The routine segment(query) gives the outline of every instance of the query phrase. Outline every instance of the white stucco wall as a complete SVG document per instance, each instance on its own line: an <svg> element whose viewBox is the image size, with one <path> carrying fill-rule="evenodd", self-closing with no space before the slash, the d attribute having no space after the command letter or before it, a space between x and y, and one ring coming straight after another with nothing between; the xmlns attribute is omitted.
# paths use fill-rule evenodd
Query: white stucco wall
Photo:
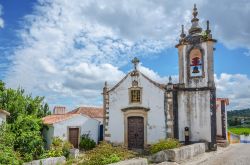
<svg viewBox="0 0 250 165"><path fill-rule="evenodd" d="M205 140L209 142L211 142L211 124L210 119L211 121L210 110L210 92L208 91L199 91L191 92L185 91L182 91L178 92L178 114L179 136L179 140L181 141L185 141L184 130L185 127L189 127L190 133L190 141L196 141Z"/></svg>
<svg viewBox="0 0 250 165"><path fill-rule="evenodd" d="M147 144L153 143L161 139L166 138L165 119L164 110L164 91L156 86L150 82L144 77L141 74L138 78L139 87L142 87L142 100L141 104L129 104L129 89L132 85L131 75L129 75L117 88L109 93L110 97L109 108L109 133L111 134L110 141L114 143L119 143L124 144L124 112L121 111L121 109L132 106L140 106L151 109L148 112L148 121L143 121L147 123Z"/></svg>
<svg viewBox="0 0 250 165"><path fill-rule="evenodd" d="M92 138L96 143L98 142L99 126L100 122L96 120L82 115L77 115L79 116L75 116L67 120L66 120L56 123L53 124L47 132L46 130L47 141L51 143L51 139L54 137L59 137L64 140L69 140L68 137L68 128L76 128L76 127L80 128L80 135L89 133L91 139ZM51 128L52 127L54 128Z"/></svg>
<svg viewBox="0 0 250 165"><path fill-rule="evenodd" d="M221 111L221 101L216 101L217 106L216 111L216 121L217 131L217 135L222 136L222 120L221 116L222 118Z"/></svg>
<svg viewBox="0 0 250 165"><path fill-rule="evenodd" d="M6 114L5 113L1 113L0 111L0 125L4 122L6 121Z"/></svg>
<svg viewBox="0 0 250 165"><path fill-rule="evenodd" d="M101 126L102 123L103 125L103 118L93 118L99 121Z"/></svg>

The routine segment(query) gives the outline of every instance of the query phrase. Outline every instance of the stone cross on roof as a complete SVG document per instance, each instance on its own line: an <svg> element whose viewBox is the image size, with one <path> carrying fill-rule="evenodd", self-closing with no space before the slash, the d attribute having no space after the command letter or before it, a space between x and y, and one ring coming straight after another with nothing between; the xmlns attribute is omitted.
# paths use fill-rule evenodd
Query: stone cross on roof
<svg viewBox="0 0 250 165"><path fill-rule="evenodd" d="M134 65L134 70L137 70L137 66L140 61L139 60L137 57L133 57L135 58L131 61Z"/></svg>

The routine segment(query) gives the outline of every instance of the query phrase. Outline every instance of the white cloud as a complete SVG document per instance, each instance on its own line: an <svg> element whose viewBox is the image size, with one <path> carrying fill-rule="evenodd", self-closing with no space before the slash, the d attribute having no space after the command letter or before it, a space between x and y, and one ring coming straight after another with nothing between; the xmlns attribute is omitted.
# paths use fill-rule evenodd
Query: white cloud
<svg viewBox="0 0 250 165"><path fill-rule="evenodd" d="M1 4L0 5L0 28L3 28L4 26L4 21L2 17L1 19L1 17L3 13L3 8Z"/></svg>
<svg viewBox="0 0 250 165"><path fill-rule="evenodd" d="M246 76L248 75L240 74L228 74L224 73L219 76L215 75L215 79L217 87L217 97L224 97L229 98L230 104L229 108L234 110L235 109L239 109L246 108L250 107L250 81L249 77Z"/></svg>
<svg viewBox="0 0 250 165"><path fill-rule="evenodd" d="M178 75L161 76L156 72L151 69L148 69L150 68L145 67L140 63L138 67L138 71L139 69L140 71L151 79L155 81L163 84L167 84L169 81L169 76L171 76L173 84L174 83L178 83Z"/></svg>
<svg viewBox="0 0 250 165"><path fill-rule="evenodd" d="M117 69L127 63L132 56L138 56L157 53L167 48L172 47L177 43L181 24L189 24L191 15L191 11L194 1L190 0L171 1L159 0L152 1L138 0L123 0L119 1L107 0L76 0L72 1L64 0L39 0L39 4L35 6L34 12L26 16L23 24L23 28L19 33L23 43L14 52L13 64L8 73L5 80L10 87L16 87L21 86L34 94L45 95L48 101L53 104L57 104L64 103L72 106L76 106L80 104L101 104L101 91L104 81L115 82L125 74ZM226 45L231 46L242 46L247 48L249 43L249 25L247 21L242 21L239 19L234 20L234 24L227 21L234 17L240 16L244 19L247 18L249 10L249 2L243 0L237 1L238 4L227 2L219 7L213 6L216 4L207 0L198 0L197 3L201 18L211 18L211 25L218 39ZM148 68L140 67L143 71L154 79L161 82L167 82L168 77L161 77ZM234 12L225 12L226 8L234 10ZM239 10L240 6L245 9Z"/></svg>

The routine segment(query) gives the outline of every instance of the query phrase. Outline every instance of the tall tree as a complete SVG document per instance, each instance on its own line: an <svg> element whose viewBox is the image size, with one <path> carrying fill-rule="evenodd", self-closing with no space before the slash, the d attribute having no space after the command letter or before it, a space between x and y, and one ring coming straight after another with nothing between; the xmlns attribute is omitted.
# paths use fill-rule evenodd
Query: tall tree
<svg viewBox="0 0 250 165"><path fill-rule="evenodd" d="M48 103L44 103L44 97L37 96L33 97L30 95L25 94L24 90L20 88L16 90L14 89L10 89L6 88L4 83L0 80L0 108L10 112L10 116L7 119L5 134L0 135L0 139L6 139L6 135L10 134L10 137L14 137L12 143L13 145L6 148L9 145L3 144L5 145L0 146L0 149L7 151L11 151L13 148L12 156L14 152L20 153L20 155L24 161L29 161L34 159L38 159L44 152L44 141L41 134L42 127L43 127L41 118L49 114L50 114ZM0 156L0 164L2 163Z"/></svg>

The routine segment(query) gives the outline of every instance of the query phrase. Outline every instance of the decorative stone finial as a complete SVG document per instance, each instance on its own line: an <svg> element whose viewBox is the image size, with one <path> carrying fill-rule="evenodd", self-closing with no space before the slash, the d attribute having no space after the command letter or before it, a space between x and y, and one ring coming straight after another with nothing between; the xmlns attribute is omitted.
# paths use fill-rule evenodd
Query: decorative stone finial
<svg viewBox="0 0 250 165"><path fill-rule="evenodd" d="M193 34L202 32L202 29L199 25L199 19L197 17L198 13L197 9L196 4L194 4L193 13L192 12L193 17L191 21L192 25L190 29L189 30L189 34Z"/></svg>
<svg viewBox="0 0 250 165"><path fill-rule="evenodd" d="M172 84L172 78L173 77L169 76L169 80L168 84Z"/></svg>
<svg viewBox="0 0 250 165"><path fill-rule="evenodd" d="M137 66L140 61L139 60L137 57L133 57L135 58L131 61L134 65L134 70L137 70Z"/></svg>
<svg viewBox="0 0 250 165"><path fill-rule="evenodd" d="M184 25L182 25L181 28L181 36L180 34L181 39L185 38L186 34L184 32Z"/></svg>
<svg viewBox="0 0 250 165"><path fill-rule="evenodd" d="M107 81L105 81L104 86L107 87Z"/></svg>
<svg viewBox="0 0 250 165"><path fill-rule="evenodd" d="M193 13L192 14L194 18L190 21L192 22L196 21L198 19L199 20L197 17L198 13L197 9L196 4L194 4Z"/></svg>
<svg viewBox="0 0 250 165"><path fill-rule="evenodd" d="M209 34L210 34L211 31L209 25L209 20L207 20L207 26L206 33Z"/></svg>

